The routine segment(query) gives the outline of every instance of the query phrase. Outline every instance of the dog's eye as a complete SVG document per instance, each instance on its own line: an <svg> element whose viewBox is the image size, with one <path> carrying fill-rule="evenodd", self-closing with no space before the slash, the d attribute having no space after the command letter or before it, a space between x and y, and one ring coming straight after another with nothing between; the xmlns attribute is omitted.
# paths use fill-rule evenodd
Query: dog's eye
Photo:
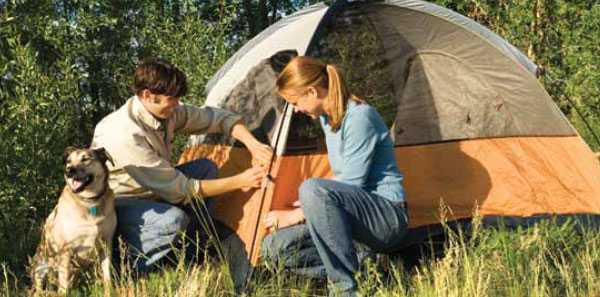
<svg viewBox="0 0 600 297"><path fill-rule="evenodd" d="M82 163L88 163L92 160L88 157L83 157L81 160Z"/></svg>

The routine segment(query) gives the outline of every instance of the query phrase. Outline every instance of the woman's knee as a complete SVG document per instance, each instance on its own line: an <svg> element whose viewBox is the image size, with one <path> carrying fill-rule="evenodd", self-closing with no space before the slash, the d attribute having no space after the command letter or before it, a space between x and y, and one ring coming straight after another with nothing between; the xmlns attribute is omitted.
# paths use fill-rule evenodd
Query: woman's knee
<svg viewBox="0 0 600 297"><path fill-rule="evenodd" d="M303 208L306 210L307 207L315 206L320 209L320 206L316 206L326 201L329 194L329 190L327 186L327 181L323 179L315 178L310 178L303 182L299 188L299 199Z"/></svg>

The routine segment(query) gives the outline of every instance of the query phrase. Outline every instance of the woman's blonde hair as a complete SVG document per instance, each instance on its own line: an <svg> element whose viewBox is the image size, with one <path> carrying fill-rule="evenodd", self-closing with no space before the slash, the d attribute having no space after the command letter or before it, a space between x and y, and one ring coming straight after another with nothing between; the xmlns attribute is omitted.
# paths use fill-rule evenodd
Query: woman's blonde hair
<svg viewBox="0 0 600 297"><path fill-rule="evenodd" d="M278 93L283 97L287 99L291 97L304 95L308 87L319 87L328 90L328 95L323 107L328 116L328 121L333 131L337 131L340 126L346 110L348 100L351 99L362 102L350 93L341 74L334 65L326 64L319 60L304 56L300 56L292 59L281 72L277 80Z"/></svg>

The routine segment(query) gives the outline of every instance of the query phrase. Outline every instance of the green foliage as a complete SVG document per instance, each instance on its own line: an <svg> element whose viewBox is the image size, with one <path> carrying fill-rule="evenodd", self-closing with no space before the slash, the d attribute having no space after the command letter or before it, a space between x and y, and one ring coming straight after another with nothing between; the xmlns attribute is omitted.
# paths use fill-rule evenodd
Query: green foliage
<svg viewBox="0 0 600 297"><path fill-rule="evenodd" d="M63 149L68 145L87 146L91 139L94 125L104 116L122 104L130 94L128 87L134 67L139 60L151 56L160 56L173 62L188 74L190 95L183 100L199 104L203 102L203 89L209 78L248 37L249 32L259 32L257 28L250 28L250 13L243 13L245 1L197 1L191 0L169 1L147 0L136 1L86 0L69 1L61 0L0 0L0 260L5 281L23 278L28 255L32 255L40 233L39 227L54 205L63 185L61 157ZM483 24L522 50L541 67L540 81L582 135L595 150L600 149L574 107L587 119L596 133L600 133L600 3L596 0L434 0L438 4L451 8ZM553 272L552 279L558 279L557 273L598 272L598 241L590 241L594 248L578 258L567 255L575 264L563 272ZM269 20L258 22L263 26L315 0L290 0L286 1L260 1L267 7ZM560 293L598 294L600 290L594 282L578 283L590 275L569 274L574 285L565 287ZM504 257L493 252L475 250L477 256L469 259L500 260L491 264L498 265L504 260L523 266L534 253ZM435 282L435 265L431 270L422 272L422 282L415 276L415 287L435 291L428 285ZM527 294L526 285L534 285L537 279L532 276L518 289L505 289L511 295ZM516 279L522 274L530 276L524 266L518 269L503 271ZM507 249L517 249L510 242L521 238L507 236ZM361 73L350 74L350 79L360 84ZM576 264L585 260L588 256L594 264ZM291 295L308 294L306 290L298 290ZM289 290L279 287L280 294L288 294ZM455 286L469 279L456 279ZM378 65L366 65L370 69ZM376 97L365 94L365 98Z"/></svg>
<svg viewBox="0 0 600 297"><path fill-rule="evenodd" d="M32 254L40 232L40 224L55 204L64 183L62 175L62 152L67 145L89 146L96 122L122 104L131 94L128 88L134 67L139 60L151 56L164 57L177 65L188 74L190 93L184 100L199 104L204 101L203 88L209 78L239 44L229 41L231 22L235 7L221 7L219 21L207 22L192 10L175 12L175 6L158 1L124 2L119 5L112 5L113 1L20 1L7 3L0 11L0 210L0 263L8 263L12 271L23 274L27 256Z"/></svg>
<svg viewBox="0 0 600 297"><path fill-rule="evenodd" d="M384 297L391 296L409 296L414 297L447 296L475 297L565 296L571 297L596 296L600 295L600 285L597 280L600 270L600 234L594 231L580 231L572 222L560 225L553 222L547 222L522 230L500 230L481 229L477 222L470 231L452 232L446 244L446 255L438 259L426 259L411 270L406 270L401 260L389 259L386 273L374 262L366 262L357 276L360 293L364 296ZM179 264L144 278L135 278L123 268L118 276L114 278L111 296L138 296L142 297L157 296L165 297L170 296L185 297L190 296L236 296L225 265L213 262L189 266L184 264L183 257L179 254ZM250 283L251 296L327 296L326 281L314 280L287 272L280 266L266 264L258 266ZM0 291L3 296L27 296L27 292L22 288L22 281L3 266L0 270ZM68 296L107 296L100 276L91 276L90 281L81 287L69 292Z"/></svg>

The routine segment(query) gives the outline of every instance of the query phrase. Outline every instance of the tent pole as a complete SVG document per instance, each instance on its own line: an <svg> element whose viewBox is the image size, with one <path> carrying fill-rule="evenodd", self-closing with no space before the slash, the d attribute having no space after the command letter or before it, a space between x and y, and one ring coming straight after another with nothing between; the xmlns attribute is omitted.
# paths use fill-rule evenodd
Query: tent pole
<svg viewBox="0 0 600 297"><path fill-rule="evenodd" d="M272 148L273 152L269 165L266 178L267 179L263 184L261 189L262 193L257 218L254 229L252 242L250 251L249 256L249 261L251 262L254 256L255 250L255 246L257 238L260 221L262 215L262 211L264 206L264 201L266 196L268 184L273 181L273 177L271 176L271 172L277 153L278 146L282 135L282 129L284 125L286 116L288 112L289 107L289 103L286 102L282 113L282 117L278 127L276 131L275 143ZM248 287L254 271L254 267L255 266L251 265L251 269L246 278L244 287L243 291L246 291Z"/></svg>

